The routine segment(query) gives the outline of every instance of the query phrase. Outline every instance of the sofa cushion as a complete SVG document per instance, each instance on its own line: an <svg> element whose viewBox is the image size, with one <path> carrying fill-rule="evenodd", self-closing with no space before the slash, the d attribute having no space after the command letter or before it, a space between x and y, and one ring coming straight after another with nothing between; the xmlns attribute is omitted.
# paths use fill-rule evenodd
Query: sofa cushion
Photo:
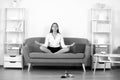
<svg viewBox="0 0 120 80"><path fill-rule="evenodd" d="M33 52L42 52L44 51L40 50L40 46L39 46L35 44L31 44L31 46L29 46L30 51Z"/></svg>
<svg viewBox="0 0 120 80"><path fill-rule="evenodd" d="M40 50L40 46L35 43L35 41L37 41L41 43L44 43L45 39L44 37L39 38L37 37L33 38L30 38L26 39L25 43L23 44L26 44L29 48L30 52L44 52Z"/></svg>
<svg viewBox="0 0 120 80"><path fill-rule="evenodd" d="M75 53L84 53L85 51L86 44L75 44L74 46L70 47L70 51L68 52Z"/></svg>
<svg viewBox="0 0 120 80"><path fill-rule="evenodd" d="M44 53L36 52L32 52L28 55L32 58L39 59L40 58L41 59L45 58L43 59L47 58L45 59L79 59L84 58L84 54L75 53L77 54L70 53L56 54L52 53L54 54L48 53Z"/></svg>

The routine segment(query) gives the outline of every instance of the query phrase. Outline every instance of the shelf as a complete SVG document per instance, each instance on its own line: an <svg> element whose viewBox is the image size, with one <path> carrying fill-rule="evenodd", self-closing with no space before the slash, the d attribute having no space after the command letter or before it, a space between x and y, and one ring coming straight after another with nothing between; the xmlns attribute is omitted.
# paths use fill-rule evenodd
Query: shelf
<svg viewBox="0 0 120 80"><path fill-rule="evenodd" d="M111 11L111 9L109 8L92 8L93 11L102 11L100 10L107 11Z"/></svg>
<svg viewBox="0 0 120 80"><path fill-rule="evenodd" d="M91 49L94 50L94 56L92 57L96 57L94 60L93 65L94 69L94 73L95 71L95 67L99 68L103 68L103 70L105 66L110 68L111 68L111 65L109 57L112 52L111 48L112 50L112 18L111 9L109 8L104 7L106 8L92 8L91 11L91 23L92 31L91 29L92 39L92 44L95 46ZM110 63L108 64L110 65L106 66L106 62L107 64ZM96 66L94 66L95 63ZM98 60L98 62L96 61ZM97 60L96 59L97 57Z"/></svg>
<svg viewBox="0 0 120 80"><path fill-rule="evenodd" d="M110 45L108 44L97 44L95 45L94 43L95 47L108 47Z"/></svg>
<svg viewBox="0 0 120 80"><path fill-rule="evenodd" d="M97 31L92 32L95 34L111 34L111 32L107 32Z"/></svg>
<svg viewBox="0 0 120 80"><path fill-rule="evenodd" d="M110 45L110 43L92 43L95 45Z"/></svg>
<svg viewBox="0 0 120 80"><path fill-rule="evenodd" d="M105 62L116 63L120 63L120 58L120 54L97 54L93 55L96 57L97 55L99 57L98 60L99 58L98 62ZM119 58L119 60L112 60L112 58L117 58L115 57ZM105 59L107 60L104 60ZM95 61L94 60L94 62L95 62Z"/></svg>
<svg viewBox="0 0 120 80"><path fill-rule="evenodd" d="M120 63L120 61L111 61L111 63Z"/></svg>
<svg viewBox="0 0 120 80"><path fill-rule="evenodd" d="M5 21L4 19L5 23L5 29L4 27L5 31L4 29L5 34L4 45L4 51L5 49L4 54L4 67L7 68L23 68L23 64L22 60L23 62L21 52L20 48L21 50L21 45L22 45L25 38L25 25L26 27L25 22L26 22L25 19L25 9L23 8L5 8Z"/></svg>
<svg viewBox="0 0 120 80"><path fill-rule="evenodd" d="M21 48L15 49L11 48L13 49L8 48L7 50L19 50Z"/></svg>
<svg viewBox="0 0 120 80"><path fill-rule="evenodd" d="M112 57L116 58L114 57L120 57L120 54L110 54L111 59Z"/></svg>
<svg viewBox="0 0 120 80"><path fill-rule="evenodd" d="M25 31L5 31L8 33L23 33Z"/></svg>
<svg viewBox="0 0 120 80"><path fill-rule="evenodd" d="M19 50L21 48L17 47L10 47L12 48L8 48L8 50Z"/></svg>
<svg viewBox="0 0 120 80"><path fill-rule="evenodd" d="M6 21L25 21L25 19L6 19Z"/></svg>
<svg viewBox="0 0 120 80"><path fill-rule="evenodd" d="M25 9L25 8L13 7L8 7L5 9L10 9L8 10L13 9L15 10L16 8L16 10L21 9L21 10L24 9Z"/></svg>
<svg viewBox="0 0 120 80"><path fill-rule="evenodd" d="M9 45L16 45L14 44L18 45L21 45L23 43L9 43L7 42L4 44Z"/></svg>
<svg viewBox="0 0 120 80"><path fill-rule="evenodd" d="M112 21L108 20L104 20L92 19L92 21L97 21L95 22L102 23L108 24Z"/></svg>
<svg viewBox="0 0 120 80"><path fill-rule="evenodd" d="M8 54L19 54L19 50L9 50L5 52Z"/></svg>

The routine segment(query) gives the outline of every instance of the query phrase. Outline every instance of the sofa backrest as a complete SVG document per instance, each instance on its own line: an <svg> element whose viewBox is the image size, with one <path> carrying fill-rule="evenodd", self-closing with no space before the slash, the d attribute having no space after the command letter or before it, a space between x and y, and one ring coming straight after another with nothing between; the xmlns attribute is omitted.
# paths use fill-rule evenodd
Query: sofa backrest
<svg viewBox="0 0 120 80"><path fill-rule="evenodd" d="M72 51L77 52L81 50L83 51L84 46L85 45L89 45L89 41L87 39L83 38L75 38L65 37L64 40L65 44L68 45L73 43L74 41L76 44L80 44L79 45L75 45L72 49L71 51L70 49L70 52L74 52ZM34 37L26 39L24 44L28 46L29 46L30 51L40 52L41 51L39 47L39 45L35 44L34 40L35 42L35 40L41 43L44 43L45 41L45 37ZM83 49L78 49L79 47ZM83 44L84 44L84 45L83 45Z"/></svg>
<svg viewBox="0 0 120 80"><path fill-rule="evenodd" d="M73 43L74 41L75 43L75 45L71 47L70 48L69 52L67 53L84 53L85 51L86 45L89 45L89 41L87 39L83 38L66 38L65 36L64 41L66 45L68 45Z"/></svg>
<svg viewBox="0 0 120 80"><path fill-rule="evenodd" d="M77 44L89 44L89 41L87 39L83 38L69 38L65 37L64 40L65 44L68 45L73 43L74 42Z"/></svg>
<svg viewBox="0 0 120 80"><path fill-rule="evenodd" d="M26 39L24 44L28 46L31 53L32 52L43 52L40 50L40 46L35 43L35 41L37 41L41 43L44 43L45 39L45 37L34 37Z"/></svg>

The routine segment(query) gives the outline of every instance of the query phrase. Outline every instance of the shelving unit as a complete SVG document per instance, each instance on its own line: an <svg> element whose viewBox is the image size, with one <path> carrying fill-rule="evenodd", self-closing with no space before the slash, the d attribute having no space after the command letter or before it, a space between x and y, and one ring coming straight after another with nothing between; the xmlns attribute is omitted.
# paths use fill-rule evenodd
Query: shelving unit
<svg viewBox="0 0 120 80"><path fill-rule="evenodd" d="M92 39L91 41L93 45L92 46L92 50L91 50L93 54L106 54L111 54L112 52L112 10L108 8L102 7L100 8L92 8L91 11L91 29ZM99 59L99 63L96 64L98 65L97 68L104 68L104 63L101 63ZM93 55L92 68L94 68L95 60L95 59L94 55ZM107 63L106 66L106 68L111 68L111 64L109 63ZM103 57L102 59L104 59Z"/></svg>
<svg viewBox="0 0 120 80"><path fill-rule="evenodd" d="M21 53L20 49L25 37L25 9L23 8L5 8L5 34L4 47L5 51L4 52L4 68L23 68L22 54Z"/></svg>

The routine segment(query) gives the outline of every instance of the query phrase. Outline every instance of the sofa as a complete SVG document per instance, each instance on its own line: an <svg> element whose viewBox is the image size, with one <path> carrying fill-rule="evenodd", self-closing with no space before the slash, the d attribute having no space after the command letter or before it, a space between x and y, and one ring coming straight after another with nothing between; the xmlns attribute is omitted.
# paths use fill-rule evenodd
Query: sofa
<svg viewBox="0 0 120 80"><path fill-rule="evenodd" d="M82 38L77 38L65 37L64 40L65 44L68 45L74 42L75 42L75 45L69 48L71 49L67 52L59 54L56 54L46 53L40 50L40 46L36 44L35 45L35 41L37 41L41 43L44 43L45 39L45 37L30 37L32 38L27 38L24 43L22 49L22 51L24 62L27 66L28 64L28 71L30 71L30 69L31 65L36 64L43 66L43 65L47 65L50 66L48 65L58 66L62 65L64 66L68 65L75 66L82 66L85 73L85 70L86 72L85 66L89 66L90 64L90 41L89 43L88 39Z"/></svg>

